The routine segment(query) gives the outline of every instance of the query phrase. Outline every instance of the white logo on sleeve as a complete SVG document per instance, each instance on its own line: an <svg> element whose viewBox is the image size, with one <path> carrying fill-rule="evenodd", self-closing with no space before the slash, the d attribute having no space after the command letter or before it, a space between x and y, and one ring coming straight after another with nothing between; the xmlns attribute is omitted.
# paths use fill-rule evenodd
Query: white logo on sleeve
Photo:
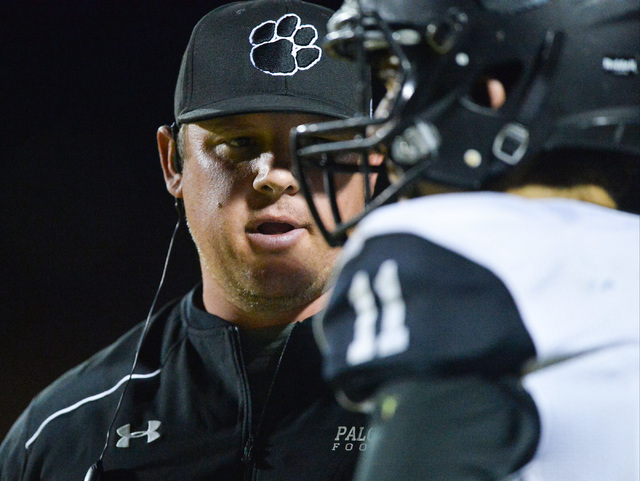
<svg viewBox="0 0 640 481"><path fill-rule="evenodd" d="M120 437L116 445L119 448L128 448L130 444L130 439L136 438L147 437L147 444L157 440L161 435L157 432L162 423L156 420L150 420L148 423L148 429L145 431L139 431L131 432L131 425L127 424L117 429L117 433Z"/></svg>
<svg viewBox="0 0 640 481"><path fill-rule="evenodd" d="M318 38L318 32L312 24L301 25L301 18L294 14L287 14L275 21L271 20L264 22L253 29L250 35L249 40L252 46L250 57L253 66L265 73L274 76L291 76L302 70L307 70L316 64L322 56L322 49L314 44Z"/></svg>

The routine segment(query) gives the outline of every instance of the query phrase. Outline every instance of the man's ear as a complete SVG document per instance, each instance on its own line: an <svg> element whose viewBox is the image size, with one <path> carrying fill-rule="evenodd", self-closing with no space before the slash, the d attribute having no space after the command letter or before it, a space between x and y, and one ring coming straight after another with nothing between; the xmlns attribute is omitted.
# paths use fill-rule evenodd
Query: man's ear
<svg viewBox="0 0 640 481"><path fill-rule="evenodd" d="M182 198L182 173L178 171L174 161L177 157L176 152L177 146L176 141L173 137L170 126L164 125L159 128L157 132L157 145L166 186L167 190L176 198Z"/></svg>

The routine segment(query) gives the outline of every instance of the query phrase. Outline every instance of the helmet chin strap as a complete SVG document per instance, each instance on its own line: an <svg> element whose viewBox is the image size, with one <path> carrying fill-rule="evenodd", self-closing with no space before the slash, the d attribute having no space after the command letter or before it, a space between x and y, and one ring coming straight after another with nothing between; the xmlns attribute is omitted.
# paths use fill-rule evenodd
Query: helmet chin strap
<svg viewBox="0 0 640 481"><path fill-rule="evenodd" d="M534 120L548 92L550 79L557 65L558 60L564 44L565 36L563 32L548 31L538 54L536 62L531 71L531 75L527 82L527 86L524 91L522 97L515 102L520 106L515 119L520 123L528 124Z"/></svg>
<svg viewBox="0 0 640 481"><path fill-rule="evenodd" d="M549 88L550 79L559 59L564 41L564 33L548 31L532 68L530 76L525 82L525 88L519 99L510 99L511 105L520 106L512 117L515 121L507 122L497 134L492 145L492 153L498 159L512 166L518 164L524 157L529 149L531 137L529 126L536 121L536 117L547 95Z"/></svg>

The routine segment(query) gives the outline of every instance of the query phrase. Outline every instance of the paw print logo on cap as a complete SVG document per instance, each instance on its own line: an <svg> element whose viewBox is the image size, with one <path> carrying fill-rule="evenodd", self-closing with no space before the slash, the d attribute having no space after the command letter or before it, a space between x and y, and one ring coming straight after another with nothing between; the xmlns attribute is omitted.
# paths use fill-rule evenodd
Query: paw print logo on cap
<svg viewBox="0 0 640 481"><path fill-rule="evenodd" d="M276 21L271 20L264 22L253 29L249 38L252 47L250 55L252 64L258 69L267 74L277 76L292 76L300 70L307 70L317 63L322 55L322 49L315 44L319 34L313 25L301 25L301 18L294 14L286 14Z"/></svg>

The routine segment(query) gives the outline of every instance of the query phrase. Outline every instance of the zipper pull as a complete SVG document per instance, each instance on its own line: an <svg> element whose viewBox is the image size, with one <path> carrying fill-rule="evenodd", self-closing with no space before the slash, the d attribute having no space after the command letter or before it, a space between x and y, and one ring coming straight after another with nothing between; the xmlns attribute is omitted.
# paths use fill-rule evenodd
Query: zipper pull
<svg viewBox="0 0 640 481"><path fill-rule="evenodd" d="M253 453L254 441L253 435L250 435L246 443L245 444L243 452L242 462L247 464L251 462L252 462L253 457Z"/></svg>

